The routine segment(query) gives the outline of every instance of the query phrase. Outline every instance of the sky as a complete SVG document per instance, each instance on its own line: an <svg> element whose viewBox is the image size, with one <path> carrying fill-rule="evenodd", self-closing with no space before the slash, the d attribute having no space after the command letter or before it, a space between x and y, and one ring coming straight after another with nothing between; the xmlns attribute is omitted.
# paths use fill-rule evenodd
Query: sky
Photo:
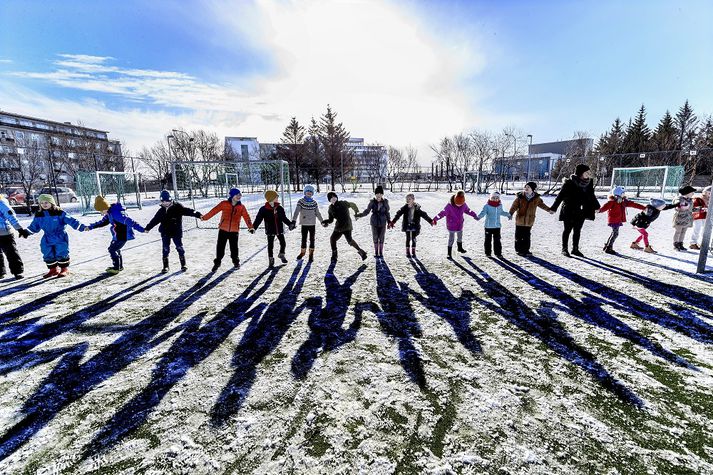
<svg viewBox="0 0 713 475"><path fill-rule="evenodd" d="M324 113L329 103L353 137L363 137L367 143L417 147L421 163L433 159L428 147L444 136L479 129L496 133L508 126L533 136L534 143L571 138L576 131L585 131L597 138L617 116L626 121L645 103L651 129L667 109L674 112L688 99L699 117L713 112L713 1L419 1L315 0L293 1L168 1L78 1L3 0L0 21L0 109L58 121L69 121L108 131L132 153L163 139L173 129L205 129L223 136L255 136L262 142L278 141L293 115L303 126Z"/></svg>

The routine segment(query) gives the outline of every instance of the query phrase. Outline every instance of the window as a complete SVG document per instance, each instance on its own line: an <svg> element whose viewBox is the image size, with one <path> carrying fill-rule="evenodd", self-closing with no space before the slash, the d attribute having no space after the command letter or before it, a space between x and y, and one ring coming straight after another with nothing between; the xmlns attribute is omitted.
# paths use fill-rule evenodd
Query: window
<svg viewBox="0 0 713 475"><path fill-rule="evenodd" d="M247 161L249 158L248 146L246 145L241 145L241 151L242 159Z"/></svg>
<svg viewBox="0 0 713 475"><path fill-rule="evenodd" d="M15 137L18 139L24 139L24 132L17 131L16 133L15 131Z"/></svg>

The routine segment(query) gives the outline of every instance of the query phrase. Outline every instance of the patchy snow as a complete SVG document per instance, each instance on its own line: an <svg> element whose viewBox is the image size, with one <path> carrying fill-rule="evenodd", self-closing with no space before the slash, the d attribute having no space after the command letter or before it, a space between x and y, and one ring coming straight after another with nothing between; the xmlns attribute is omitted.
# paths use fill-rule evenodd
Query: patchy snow
<svg viewBox="0 0 713 475"><path fill-rule="evenodd" d="M559 255L561 226L555 217L539 211L533 234L533 259L518 258L513 249L514 222L503 221L504 261L484 258L482 223L466 218L464 242L468 253L447 261L445 223L422 229L417 262L404 257L404 236L398 229L388 231L384 262L362 261L342 239L339 264L329 267L329 229L318 228L316 260L312 265L293 261L300 244L297 230L288 234L288 264L268 271L264 232L240 235L242 269L230 269L227 256L220 271L210 274L217 231L188 225L184 240L190 270L180 273L175 250L171 255L171 273L162 276L159 233L141 234L124 248L125 272L107 277L109 232L104 228L81 234L70 229L71 278L44 282L38 235L18 243L27 268L25 281L0 281L0 473L87 473L100 469L113 473L529 473L713 473L713 436L710 430L713 389L713 278L694 275L698 254L673 251L669 211L651 226L651 243L661 254L650 255L627 248L637 232L625 225L617 242L618 258L600 251L609 232L604 215L584 225L582 249L587 259L569 259ZM448 193L417 193L420 204L431 216L443 209ZM366 251L372 251L367 217L355 223L355 238ZM142 210L129 210L144 225L158 208L155 200ZM404 202L404 193L388 194L393 212ZM470 206L478 212L487 197L468 195ZM370 196L342 194L364 208ZM326 215L326 197L318 196ZM97 217L79 217L86 224Z"/></svg>

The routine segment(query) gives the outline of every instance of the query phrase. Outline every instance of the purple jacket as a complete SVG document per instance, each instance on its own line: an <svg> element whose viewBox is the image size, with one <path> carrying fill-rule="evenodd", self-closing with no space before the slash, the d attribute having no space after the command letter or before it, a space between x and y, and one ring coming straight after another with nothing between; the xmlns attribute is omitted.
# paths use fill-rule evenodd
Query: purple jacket
<svg viewBox="0 0 713 475"><path fill-rule="evenodd" d="M462 231L464 223L464 214L468 214L477 220L478 218L476 213L470 209L465 202L462 206L458 206L453 203L453 198L451 201L436 217L439 221L442 217L446 216L447 229L450 231Z"/></svg>

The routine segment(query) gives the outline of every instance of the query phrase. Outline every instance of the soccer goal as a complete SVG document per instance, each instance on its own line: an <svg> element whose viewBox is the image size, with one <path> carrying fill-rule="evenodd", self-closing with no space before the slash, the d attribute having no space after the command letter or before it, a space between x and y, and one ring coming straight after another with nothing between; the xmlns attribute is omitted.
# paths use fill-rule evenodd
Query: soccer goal
<svg viewBox="0 0 713 475"><path fill-rule="evenodd" d="M174 198L187 204L204 214L212 208L221 200L226 200L231 187L241 189L243 203L246 207L251 218L255 218L257 211L265 204L264 193L270 189L278 192L279 200L290 218L292 211L292 204L290 192L289 169L287 162L280 160L271 160L267 161L241 161L237 162L221 161L174 161L171 167L173 179ZM198 228L217 228L220 220L219 215L208 221L195 220Z"/></svg>
<svg viewBox="0 0 713 475"><path fill-rule="evenodd" d="M613 168L611 187L621 186L625 187L629 196L633 198L666 198L675 196L683 181L685 173L683 166L656 166L652 167L628 168Z"/></svg>
<svg viewBox="0 0 713 475"><path fill-rule="evenodd" d="M96 196L100 195L105 197L109 203L121 202L127 209L132 208L141 209L141 201L139 184L141 175L129 172L83 171L78 171L75 177L77 192L81 201L83 215L96 213L94 206L94 200Z"/></svg>

